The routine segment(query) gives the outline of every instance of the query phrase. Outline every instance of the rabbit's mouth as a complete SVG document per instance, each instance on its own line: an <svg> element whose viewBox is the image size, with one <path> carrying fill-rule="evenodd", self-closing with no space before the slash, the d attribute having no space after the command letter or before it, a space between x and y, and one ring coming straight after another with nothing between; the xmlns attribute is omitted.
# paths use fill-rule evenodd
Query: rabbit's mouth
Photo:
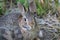
<svg viewBox="0 0 60 40"><path fill-rule="evenodd" d="M24 34L25 33L29 33L31 29L32 28L28 26L24 26L21 28L21 32Z"/></svg>
<svg viewBox="0 0 60 40"><path fill-rule="evenodd" d="M30 31L31 29L32 28L28 25L29 26L23 26L23 29L27 31Z"/></svg>

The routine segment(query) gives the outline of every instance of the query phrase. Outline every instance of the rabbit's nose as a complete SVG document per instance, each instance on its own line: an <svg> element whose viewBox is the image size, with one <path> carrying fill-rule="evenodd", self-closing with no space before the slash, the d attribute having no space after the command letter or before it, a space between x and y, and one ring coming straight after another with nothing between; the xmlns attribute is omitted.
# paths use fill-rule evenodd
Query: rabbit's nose
<svg viewBox="0 0 60 40"><path fill-rule="evenodd" d="M28 25L27 30L31 30L31 26L29 26Z"/></svg>
<svg viewBox="0 0 60 40"><path fill-rule="evenodd" d="M28 30L28 31L32 29L31 28L30 26L24 26L24 28Z"/></svg>

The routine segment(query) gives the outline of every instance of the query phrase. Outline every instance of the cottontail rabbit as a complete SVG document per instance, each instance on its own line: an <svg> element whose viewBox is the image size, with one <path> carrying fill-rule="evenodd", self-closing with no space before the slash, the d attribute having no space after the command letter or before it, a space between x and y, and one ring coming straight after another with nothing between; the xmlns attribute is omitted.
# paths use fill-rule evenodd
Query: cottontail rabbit
<svg viewBox="0 0 60 40"><path fill-rule="evenodd" d="M16 9L16 10L14 10L9 13L10 14L4 15L3 17L0 17L0 34L2 34L0 35L1 37L3 36L3 38L5 38L6 40L32 40L37 37L37 30L36 30L37 28L35 27L35 20L34 20L34 17L32 13L34 13L36 8L34 8L34 6L35 5L34 2L29 3L29 9L30 11L27 11L27 12L24 10L24 7L20 3L18 3L18 8ZM17 10L17 9L19 9ZM1 35L2 35L2 36ZM2 39L2 38L1 39Z"/></svg>

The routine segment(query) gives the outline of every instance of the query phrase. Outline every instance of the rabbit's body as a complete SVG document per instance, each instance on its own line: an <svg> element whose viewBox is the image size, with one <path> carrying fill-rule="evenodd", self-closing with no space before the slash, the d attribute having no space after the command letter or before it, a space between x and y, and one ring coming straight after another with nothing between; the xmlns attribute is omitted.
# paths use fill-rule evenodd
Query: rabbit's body
<svg viewBox="0 0 60 40"><path fill-rule="evenodd" d="M10 13L6 15L5 15L2 17L0 17L0 29L1 31L0 32L3 36L4 37L7 39L10 40L15 40L13 39L17 40L21 40L22 36L22 34L20 30L20 28L18 24L18 18L20 15L20 13ZM20 36L20 37L17 36L21 35ZM3 33L1 32L4 31ZM8 35L6 35L6 34L7 34ZM13 34L15 35L12 35ZM14 37L13 38L13 36L14 36ZM4 36L4 35L5 35L5 36Z"/></svg>

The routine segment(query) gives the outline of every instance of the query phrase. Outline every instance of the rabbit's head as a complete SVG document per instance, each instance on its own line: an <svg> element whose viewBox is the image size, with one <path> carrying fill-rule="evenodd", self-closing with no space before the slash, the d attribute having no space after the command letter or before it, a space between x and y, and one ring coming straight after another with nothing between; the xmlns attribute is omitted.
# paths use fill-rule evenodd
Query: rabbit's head
<svg viewBox="0 0 60 40"><path fill-rule="evenodd" d="M25 31L29 31L34 28L35 24L33 13L35 12L35 10L33 2L32 1L29 5L29 9L28 10L30 11L25 11L24 7L22 7L24 6L19 3L18 4L18 8L20 9L21 13L21 15L19 17L19 21L18 19L19 25L21 28L21 30Z"/></svg>

